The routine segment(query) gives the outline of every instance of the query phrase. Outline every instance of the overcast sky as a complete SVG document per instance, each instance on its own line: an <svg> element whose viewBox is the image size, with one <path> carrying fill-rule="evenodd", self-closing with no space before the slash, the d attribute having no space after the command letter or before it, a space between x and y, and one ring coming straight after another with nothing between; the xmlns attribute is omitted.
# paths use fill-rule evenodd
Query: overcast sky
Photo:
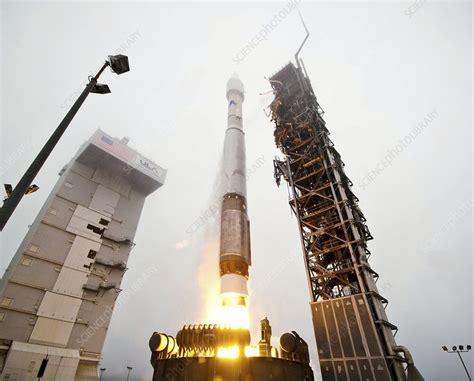
<svg viewBox="0 0 474 381"><path fill-rule="evenodd" d="M148 340L154 330L175 334L183 324L199 323L204 315L203 242L210 223L194 229L209 206L225 133L227 105L224 85L233 72L238 72L247 90L243 107L248 167L256 166L248 181L248 199L252 241L251 308L253 330L264 316L269 317L275 336L296 329L310 345L315 373L319 374L309 306L309 298L296 221L289 211L286 184L277 189L273 177L272 158L278 154L273 138L273 126L262 110L272 99L266 76L272 75L292 59L304 33L296 11L285 12L288 3L171 3L105 2L90 3L2 2L1 43L1 183L16 183L84 85L88 75L94 74L106 56L120 50L130 58L131 71L119 77L107 71L100 80L109 84L113 94L90 96L35 180L41 190L25 198L1 235L1 268L3 272L56 180L58 171L98 127L116 137L130 136L130 145L168 170L166 184L147 199L122 287L136 290L113 317L104 349L105 380L124 379L127 365L133 366L131 380L149 380L152 373ZM388 317L399 329L396 342L409 348L426 380L464 380L463 371L456 356L443 353L440 346L472 343L472 28L471 3L441 3L419 0L415 2L367 3L298 2L312 36L301 54L324 113L331 137L342 156L373 235L371 265L380 274L379 291L389 299ZM406 142L388 166L382 162L390 150L396 150L401 140ZM406 136L422 122L423 128L409 144ZM157 269L137 288L149 268ZM218 271L211 268L206 277L215 280ZM379 172L370 182L366 176L377 167ZM253 38L254 48L244 49Z"/></svg>

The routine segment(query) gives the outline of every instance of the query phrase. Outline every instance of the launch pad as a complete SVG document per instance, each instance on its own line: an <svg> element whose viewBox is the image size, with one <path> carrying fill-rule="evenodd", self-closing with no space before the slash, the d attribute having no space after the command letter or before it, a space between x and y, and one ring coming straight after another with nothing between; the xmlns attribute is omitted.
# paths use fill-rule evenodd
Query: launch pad
<svg viewBox="0 0 474 381"><path fill-rule="evenodd" d="M261 338L257 346L250 346L250 334L248 330L223 327L216 325L204 325L186 326L178 332L175 338L162 333L155 332L150 339L149 346L152 353L151 358L151 363L154 368L153 381L259 381L263 380L282 381L314 381L314 376L309 364L308 344L295 332L283 334L280 338L279 349L272 347L270 342L272 333L269 321L265 318L261 323Z"/></svg>
<svg viewBox="0 0 474 381"><path fill-rule="evenodd" d="M312 381L314 380L313 374L309 365L291 361L275 358L256 357L232 359L210 358L196 358L181 358L155 361L153 381L182 381L186 380L199 381L260 381L264 380L281 381L305 380Z"/></svg>

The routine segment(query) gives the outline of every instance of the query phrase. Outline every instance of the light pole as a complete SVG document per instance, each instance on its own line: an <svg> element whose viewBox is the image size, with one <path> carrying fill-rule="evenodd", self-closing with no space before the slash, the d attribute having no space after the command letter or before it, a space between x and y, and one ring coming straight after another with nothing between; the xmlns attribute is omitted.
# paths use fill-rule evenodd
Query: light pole
<svg viewBox="0 0 474 381"><path fill-rule="evenodd" d="M129 366L127 366L128 372L127 377L127 381L129 381L129 377L131 372L133 368Z"/></svg>
<svg viewBox="0 0 474 381"><path fill-rule="evenodd" d="M106 370L106 368L100 368L100 376L99 381L102 381L103 374Z"/></svg>
<svg viewBox="0 0 474 381"><path fill-rule="evenodd" d="M36 176L74 117L89 94L94 93L103 94L110 93L109 87L105 84L100 84L97 82L104 69L109 66L114 73L119 74L129 71L128 57L123 55L117 55L113 56L109 56L109 58L94 77L90 76L89 81L86 87L48 140L15 187L11 192L7 192L7 197L4 201L3 205L0 209L0 230L1 232L21 200L25 193L30 192L29 188Z"/></svg>
<svg viewBox="0 0 474 381"><path fill-rule="evenodd" d="M466 345L466 349L465 350L463 345L459 345L459 347L455 346L452 347L452 350L450 350L445 346L442 347L443 350L448 353L457 353L462 364L467 375L469 381L471 381L471 377L465 364L462 358L461 353L462 352L469 352L471 349L471 345Z"/></svg>

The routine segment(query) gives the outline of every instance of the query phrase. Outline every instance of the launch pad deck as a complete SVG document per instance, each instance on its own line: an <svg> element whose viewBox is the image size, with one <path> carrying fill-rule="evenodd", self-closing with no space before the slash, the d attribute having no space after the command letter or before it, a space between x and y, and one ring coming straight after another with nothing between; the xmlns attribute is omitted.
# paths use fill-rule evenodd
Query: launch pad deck
<svg viewBox="0 0 474 381"><path fill-rule="evenodd" d="M154 370L153 381L263 381L267 380L276 381L314 381L313 373L309 365L304 363L277 358L267 357L240 357L235 359L211 357L188 357L182 358L158 359L152 363Z"/></svg>

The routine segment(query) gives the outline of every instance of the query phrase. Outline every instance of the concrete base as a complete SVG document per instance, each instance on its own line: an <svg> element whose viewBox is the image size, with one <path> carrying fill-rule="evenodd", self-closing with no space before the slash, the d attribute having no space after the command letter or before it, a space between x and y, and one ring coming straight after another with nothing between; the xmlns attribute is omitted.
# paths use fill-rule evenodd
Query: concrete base
<svg viewBox="0 0 474 381"><path fill-rule="evenodd" d="M152 364L155 370L154 371L153 381L264 381L268 380L275 381L314 381L313 373L309 365L297 362L282 359L267 357L246 357L235 359L231 359L208 357L191 357L187 358L160 359L156 360L152 358Z"/></svg>

